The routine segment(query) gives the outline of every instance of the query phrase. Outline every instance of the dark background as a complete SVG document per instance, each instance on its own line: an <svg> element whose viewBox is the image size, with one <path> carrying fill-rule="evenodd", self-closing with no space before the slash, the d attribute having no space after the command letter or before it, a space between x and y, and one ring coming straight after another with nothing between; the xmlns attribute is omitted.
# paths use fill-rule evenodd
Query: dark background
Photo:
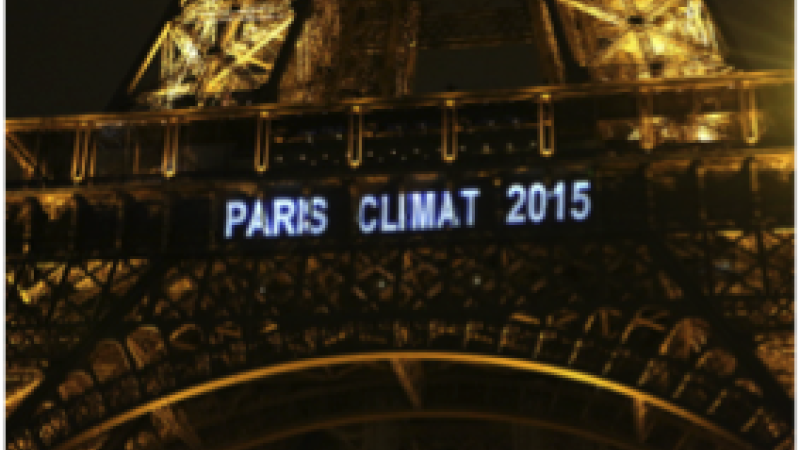
<svg viewBox="0 0 800 450"><path fill-rule="evenodd" d="M165 0L110 1L106 0L14 0L6 3L6 113L8 117L20 117L97 112L103 111L135 65L142 51L151 45L150 39L159 29L169 2ZM707 0L735 57L747 61L747 69L794 68L794 4L792 0ZM430 51L420 53L416 83L417 92L440 91L451 85L461 90L513 87L534 84L537 79L533 45L514 45L505 47L468 50Z"/></svg>

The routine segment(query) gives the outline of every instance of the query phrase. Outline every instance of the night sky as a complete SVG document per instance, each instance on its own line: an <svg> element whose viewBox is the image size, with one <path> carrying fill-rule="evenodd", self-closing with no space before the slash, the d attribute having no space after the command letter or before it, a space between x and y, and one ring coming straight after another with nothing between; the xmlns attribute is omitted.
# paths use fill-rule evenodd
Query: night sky
<svg viewBox="0 0 800 450"><path fill-rule="evenodd" d="M6 3L6 113L8 117L23 117L103 111L138 61L139 55L151 44L150 37L159 30L168 4L167 0L110 1L106 0L14 0ZM534 61L534 46L516 45L503 48L422 52L419 59L416 87L418 92L439 91L452 84L459 90L513 87L535 84L538 77ZM792 0L705 0L721 14L716 17L730 46L740 56L746 58L750 68L794 68L794 5Z"/></svg>

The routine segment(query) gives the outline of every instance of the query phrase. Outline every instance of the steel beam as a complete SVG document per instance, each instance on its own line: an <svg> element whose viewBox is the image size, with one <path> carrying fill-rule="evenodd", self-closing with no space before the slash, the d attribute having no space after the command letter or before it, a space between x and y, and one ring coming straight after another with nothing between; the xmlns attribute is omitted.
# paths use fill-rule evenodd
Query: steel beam
<svg viewBox="0 0 800 450"><path fill-rule="evenodd" d="M73 368L85 362L89 354L94 350L97 343L103 337L114 335L124 317L148 290L152 289L152 284L156 276L160 275L161 264L156 260L151 261L151 265L126 294L119 297L114 296L109 292L110 282L106 285L100 295L100 299L107 309L88 336L81 340L64 362L59 364L51 364L45 374L42 382L20 403L19 407L8 416L6 423L10 429L25 427L41 403L53 397L57 397L59 388Z"/></svg>
<svg viewBox="0 0 800 450"><path fill-rule="evenodd" d="M416 409L422 408L422 396L421 392L422 366L420 361L397 359L391 359L390 364L401 386L405 392L412 406Z"/></svg>

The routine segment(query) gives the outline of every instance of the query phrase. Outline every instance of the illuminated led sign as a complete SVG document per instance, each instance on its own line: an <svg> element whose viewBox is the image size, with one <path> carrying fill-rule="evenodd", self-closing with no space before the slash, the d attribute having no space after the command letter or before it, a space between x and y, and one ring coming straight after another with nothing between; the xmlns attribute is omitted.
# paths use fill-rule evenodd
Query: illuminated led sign
<svg viewBox="0 0 800 450"><path fill-rule="evenodd" d="M591 181L583 179L571 180L556 180L550 184L537 180L528 182L515 180L499 186L490 187L487 183L465 184L459 187L442 189L375 190L357 194L352 197L342 189L309 196L294 196L286 195L245 199L228 199L225 204L224 239L278 239L284 237L324 237L348 233L361 236L437 232L456 232L463 230L532 227L585 222L592 214Z"/></svg>
<svg viewBox="0 0 800 450"><path fill-rule="evenodd" d="M514 201L506 217L506 225L519 225L528 223L537 224L544 222L548 217L548 211L553 209L553 215L556 222L564 222L568 220L579 222L585 221L591 213L590 182L585 179L568 183L564 181L557 181L550 191L542 182L534 182L530 184L514 183L507 188L506 196Z"/></svg>
<svg viewBox="0 0 800 450"><path fill-rule="evenodd" d="M455 192L447 190L431 190L407 192L400 192L396 195L383 194L379 196L370 194L361 196L359 203L358 224L360 231L365 234L383 234L410 231L425 231L464 228L473 228L475 224L476 200L482 192L476 187L466 187Z"/></svg>
<svg viewBox="0 0 800 450"><path fill-rule="evenodd" d="M308 235L318 236L324 233L328 227L328 200L323 197L316 196L309 198L298 198L278 197L267 201L256 199L249 202L244 200L229 200L226 205L226 210L224 230L226 240L232 238L237 227L245 229L244 236L248 239L252 238L263 237L271 238L285 236L290 237Z"/></svg>

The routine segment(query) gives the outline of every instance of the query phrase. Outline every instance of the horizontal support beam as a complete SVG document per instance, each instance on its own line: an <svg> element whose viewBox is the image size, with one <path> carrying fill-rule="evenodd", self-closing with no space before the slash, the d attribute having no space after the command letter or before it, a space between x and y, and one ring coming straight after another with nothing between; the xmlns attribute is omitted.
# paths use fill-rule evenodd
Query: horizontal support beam
<svg viewBox="0 0 800 450"><path fill-rule="evenodd" d="M175 116L185 121L215 118L255 117L265 112L272 117L284 114L307 114L348 110L357 105L365 109L397 109L401 107L424 107L440 104L446 100L453 100L461 104L528 100L545 93L555 100L562 98L587 97L626 93L637 93L644 89L654 92L684 92L689 89L703 90L735 87L745 81L748 88L785 85L790 87L794 82L794 71L767 71L761 72L738 72L710 77L699 77L680 79L644 79L635 81L542 86L479 92L454 92L420 95L399 99L371 98L347 100L331 105L266 105L195 109L178 109L166 111L150 111L119 113L89 114L55 117L6 119L6 130L11 131L46 129L76 129L84 123L93 123L97 126L131 122L157 123Z"/></svg>

